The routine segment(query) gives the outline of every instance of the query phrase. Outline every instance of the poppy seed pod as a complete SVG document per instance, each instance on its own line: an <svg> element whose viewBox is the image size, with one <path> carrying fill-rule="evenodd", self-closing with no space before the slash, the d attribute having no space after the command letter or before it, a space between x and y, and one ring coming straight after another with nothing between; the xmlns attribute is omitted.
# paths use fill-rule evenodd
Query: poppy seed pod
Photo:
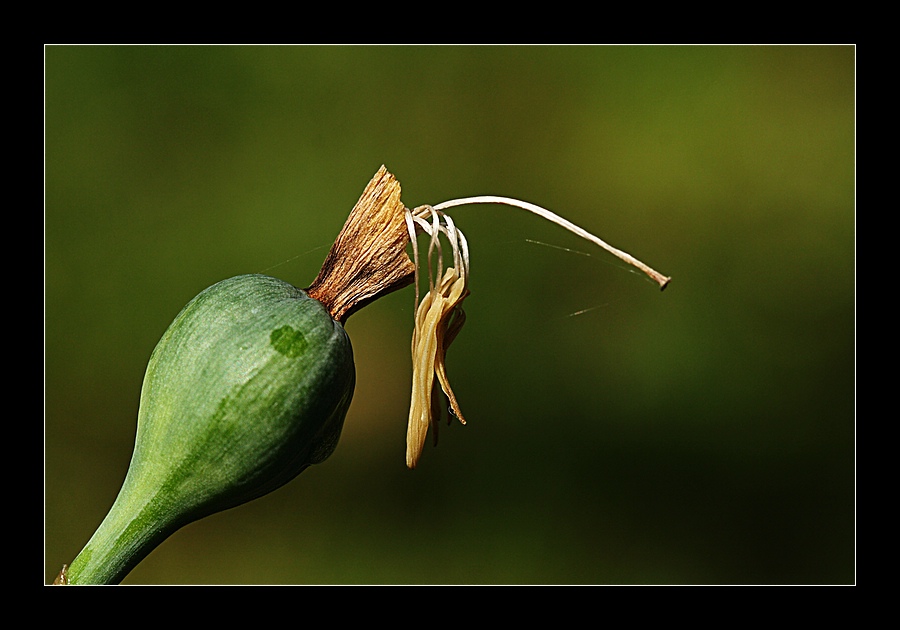
<svg viewBox="0 0 900 630"><path fill-rule="evenodd" d="M124 484L108 516L68 571L69 582L116 583L159 543L181 526L210 514L248 501L278 488L310 465L326 460L337 443L354 388L355 376L351 344L341 324L333 320L322 304L286 282L262 275L243 275L213 285L194 298L173 321L150 357L142 390L134 453Z"/></svg>

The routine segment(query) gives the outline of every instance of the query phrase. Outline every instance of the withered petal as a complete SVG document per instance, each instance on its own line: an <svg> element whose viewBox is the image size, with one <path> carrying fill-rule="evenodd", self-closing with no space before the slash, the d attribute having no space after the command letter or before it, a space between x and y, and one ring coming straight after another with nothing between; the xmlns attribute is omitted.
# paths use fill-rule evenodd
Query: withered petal
<svg viewBox="0 0 900 630"><path fill-rule="evenodd" d="M464 320L460 306L467 293L464 280L453 267L447 269L437 286L426 294L417 308L412 344L413 380L407 438L407 464L409 468L415 468L423 449L428 427L436 422L435 398L438 394L435 384L435 375L450 402L453 411L464 423L458 404L447 379L445 366L446 350L459 331Z"/></svg>

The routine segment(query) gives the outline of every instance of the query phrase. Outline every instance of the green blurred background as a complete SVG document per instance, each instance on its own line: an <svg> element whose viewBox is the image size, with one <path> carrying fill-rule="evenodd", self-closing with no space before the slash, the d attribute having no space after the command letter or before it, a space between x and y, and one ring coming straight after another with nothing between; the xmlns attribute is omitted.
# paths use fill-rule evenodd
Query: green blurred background
<svg viewBox="0 0 900 630"><path fill-rule="evenodd" d="M473 250L468 324L448 355L448 370L469 425L444 427L438 448L427 446L418 470L408 471L404 461L413 290L392 294L349 318L359 385L335 455L269 496L186 527L157 549L126 579L126 583L714 583L852 583L855 579L855 53L854 47L90 47L50 46L45 51L45 581L74 558L107 512L123 479L131 454L143 370L156 341L183 305L209 284L240 273L263 272L307 287L362 189L382 163L398 177L407 207L477 194L508 195L549 207L674 278L665 293L605 253L533 215L499 206L463 207L452 212Z"/></svg>

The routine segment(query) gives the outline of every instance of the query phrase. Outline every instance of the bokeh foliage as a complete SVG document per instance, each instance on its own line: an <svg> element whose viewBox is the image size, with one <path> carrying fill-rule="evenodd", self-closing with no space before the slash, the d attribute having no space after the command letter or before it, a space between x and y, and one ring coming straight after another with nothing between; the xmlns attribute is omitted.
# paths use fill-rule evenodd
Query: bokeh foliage
<svg viewBox="0 0 900 630"><path fill-rule="evenodd" d="M211 283L239 273L264 272L306 287L367 181L383 162L400 179L408 207L481 193L512 196L547 206L675 278L666 293L561 229L507 207L472 207L452 212L472 248L472 295L466 302L469 322L447 357L451 378L469 425L447 427L413 472L404 467L413 291L394 293L350 318L347 326L356 354L358 387L336 454L272 495L189 526L170 539L133 572L125 583L849 583L855 577L855 48L846 46L555 47L49 46L45 50L45 580L78 553L115 498L130 458L142 374L155 343L182 305Z"/></svg>

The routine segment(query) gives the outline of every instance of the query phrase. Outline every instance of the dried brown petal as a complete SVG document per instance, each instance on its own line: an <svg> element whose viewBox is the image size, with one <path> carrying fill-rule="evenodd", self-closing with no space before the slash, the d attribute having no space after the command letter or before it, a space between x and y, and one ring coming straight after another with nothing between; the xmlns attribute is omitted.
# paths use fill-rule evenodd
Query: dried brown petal
<svg viewBox="0 0 900 630"><path fill-rule="evenodd" d="M334 319L343 323L354 312L380 296L411 284L414 278L415 267L406 252L409 236L405 217L407 210L400 199L402 186L383 165L366 187L329 252L317 277L307 291L309 296L323 303L328 309Z"/></svg>

